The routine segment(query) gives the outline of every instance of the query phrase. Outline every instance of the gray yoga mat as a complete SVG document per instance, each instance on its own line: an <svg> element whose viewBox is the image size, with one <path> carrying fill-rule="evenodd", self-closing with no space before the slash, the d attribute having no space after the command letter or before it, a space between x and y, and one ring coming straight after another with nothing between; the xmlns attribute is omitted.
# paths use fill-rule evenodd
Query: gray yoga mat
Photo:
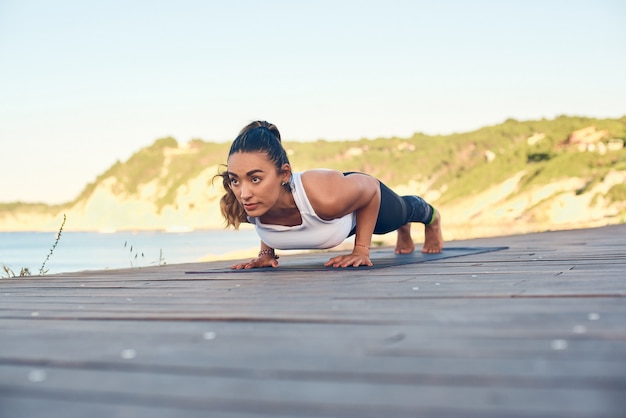
<svg viewBox="0 0 626 418"><path fill-rule="evenodd" d="M424 254L417 250L411 254L395 255L392 250L374 251L370 257L374 265L357 267L360 270L378 269L409 264L421 263L430 261L483 253L508 249L508 247L499 246L501 247L455 247L445 248L441 253L435 254ZM332 257L332 253L321 253L313 257L308 256L304 259L287 258L281 262L277 268L268 267L249 269L241 269L219 268L184 272L188 274L244 273L270 271L277 273L283 271L287 272L300 271L344 271L347 269L356 269L353 267L341 268L325 267L324 263Z"/></svg>

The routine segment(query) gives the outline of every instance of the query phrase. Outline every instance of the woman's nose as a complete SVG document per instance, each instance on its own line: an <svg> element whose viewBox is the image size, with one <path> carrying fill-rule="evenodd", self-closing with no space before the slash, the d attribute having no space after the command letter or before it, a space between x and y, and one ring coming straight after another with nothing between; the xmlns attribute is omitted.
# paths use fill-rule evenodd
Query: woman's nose
<svg viewBox="0 0 626 418"><path fill-rule="evenodd" d="M241 185L240 192L240 197L243 199L249 198L251 195L249 188L250 187L247 187L245 183Z"/></svg>

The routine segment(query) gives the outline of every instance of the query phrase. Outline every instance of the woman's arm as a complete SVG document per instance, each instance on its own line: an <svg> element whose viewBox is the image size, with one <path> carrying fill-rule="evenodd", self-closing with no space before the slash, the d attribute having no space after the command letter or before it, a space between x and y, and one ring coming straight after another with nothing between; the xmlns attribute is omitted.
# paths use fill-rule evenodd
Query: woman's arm
<svg viewBox="0 0 626 418"><path fill-rule="evenodd" d="M258 257L246 262L232 265L231 268L234 269L246 269L264 267L278 267L278 256L275 256L274 249L270 247L261 240L261 249L259 252Z"/></svg>
<svg viewBox="0 0 626 418"><path fill-rule="evenodd" d="M356 173L345 176L341 172L324 170L313 170L304 173L302 179L308 197L315 212L324 219L334 219L356 212L356 225L355 244L351 254L331 258L325 266L342 267L366 265L371 267L372 263L369 257L369 252L372 236L378 215L380 204L380 185L378 180L373 177L364 174Z"/></svg>

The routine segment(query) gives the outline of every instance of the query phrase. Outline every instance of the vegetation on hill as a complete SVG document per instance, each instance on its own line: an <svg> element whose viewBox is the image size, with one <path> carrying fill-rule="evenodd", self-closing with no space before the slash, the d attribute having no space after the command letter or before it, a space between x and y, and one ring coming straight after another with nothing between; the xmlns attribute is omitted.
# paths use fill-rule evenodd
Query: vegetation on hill
<svg viewBox="0 0 626 418"><path fill-rule="evenodd" d="M88 198L100 183L109 177L117 179L114 192L122 196L131 196L137 194L140 186L155 180L157 181L159 193L154 202L159 210L168 205L175 203L176 191L179 187L195 177L208 166L222 163L228 151L229 144L207 142L197 139L192 140L181 149L177 141L172 136L156 140L151 146L143 148L134 154L125 162L118 161L104 173L97 178L95 182L88 185L75 202Z"/></svg>
<svg viewBox="0 0 626 418"><path fill-rule="evenodd" d="M20 211L29 212L43 213L50 214L56 214L61 210L69 205L68 203L64 204L56 205L50 205L43 203L30 203L18 201L16 202L0 203L0 214L4 213L8 213Z"/></svg>
<svg viewBox="0 0 626 418"><path fill-rule="evenodd" d="M626 138L626 116L618 119L599 119L580 117L561 116L554 119L523 121L509 119L500 124L486 127L471 132L434 136L417 133L407 138L392 137L349 141L325 141L303 142L284 140L294 171L320 167L349 171L363 171L379 178L390 186L419 185L417 193L436 191L434 204L452 206L522 173L516 192L521 193L537 187L573 178L582 179L584 185L575 191L581 195L601 182L612 171L626 172L626 149L617 147L607 150L609 141L621 144ZM0 219L10 213L56 213L88 202L98 190L106 189L121 202L133 199L151 204L158 215L167 207L178 207L182 190L201 177L201 187L210 188L218 166L225 163L230 144L206 142L198 138L181 145L173 138L167 136L140 150L123 162L118 161L92 183L88 184L76 199L63 205L49 206L38 204L0 203ZM626 185L616 183L601 197L608 202L626 202ZM573 139L576 135L590 139L590 143L578 143ZM185 204L190 208L199 200L192 195ZM282 134L288 139L288 131Z"/></svg>
<svg viewBox="0 0 626 418"><path fill-rule="evenodd" d="M498 184L522 170L528 171L522 183L527 186L547 183L568 177L579 176L595 179L601 178L611 169L626 170L626 149L604 154L593 152L574 152L570 149L558 147L574 132L588 126L595 126L597 130L607 130L610 138L626 138L626 117L616 120L607 120L562 116L552 120L527 121L523 122L510 119L499 125L487 127L472 132L442 136L431 136L416 134L409 138L383 138L350 142L337 142L295 143L286 145L293 151L292 162L296 169L323 166L336 169L368 172L391 185L405 184L412 180L429 184L432 189L445 189L439 203L444 203L468 196ZM528 139L539 133L542 139L530 145Z"/></svg>

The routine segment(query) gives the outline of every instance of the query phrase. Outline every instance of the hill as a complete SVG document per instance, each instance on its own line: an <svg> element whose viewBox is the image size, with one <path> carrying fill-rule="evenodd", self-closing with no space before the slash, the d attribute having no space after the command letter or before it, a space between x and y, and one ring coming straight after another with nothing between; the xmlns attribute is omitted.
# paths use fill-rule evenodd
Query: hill
<svg viewBox="0 0 626 418"><path fill-rule="evenodd" d="M378 177L401 194L419 194L437 206L443 214L446 239L501 235L511 233L596 226L626 222L626 214L626 116L619 119L600 119L562 116L551 120L518 121L510 119L500 124L465 133L442 136L431 136L419 133L407 138L396 137L345 141L285 142L294 170L324 167L347 171L363 171ZM229 144L194 140L180 145L173 137L159 139L124 162L117 162L84 189L71 203L53 206L13 203L0 204L0 230L11 231L57 230L62 214L67 214L66 230L185 230L223 227L218 201L222 193L220 181L211 182L226 158Z"/></svg>

